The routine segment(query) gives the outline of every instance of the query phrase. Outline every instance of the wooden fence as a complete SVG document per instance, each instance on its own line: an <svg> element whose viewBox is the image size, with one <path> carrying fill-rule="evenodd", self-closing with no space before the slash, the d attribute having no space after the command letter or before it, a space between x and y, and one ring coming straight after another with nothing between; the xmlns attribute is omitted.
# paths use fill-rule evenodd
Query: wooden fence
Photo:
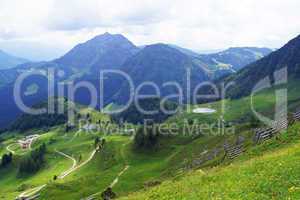
<svg viewBox="0 0 300 200"><path fill-rule="evenodd" d="M253 130L254 132L253 140L256 144L270 139L275 136L275 135L288 128L288 127L292 122L296 121L300 121L300 110L292 114L293 118L293 119L286 120L281 120L275 123L272 128L257 128ZM243 136L239 136L234 144L230 144L226 141L223 145L223 148L225 152L225 156L224 158L228 157L230 159L234 159L239 156L243 153L245 149L244 146L244 140ZM221 148L216 148L210 151L205 152L204 154L200 156L191 163L192 164L188 166L189 169L203 165L204 163L217 157L222 150L222 146Z"/></svg>

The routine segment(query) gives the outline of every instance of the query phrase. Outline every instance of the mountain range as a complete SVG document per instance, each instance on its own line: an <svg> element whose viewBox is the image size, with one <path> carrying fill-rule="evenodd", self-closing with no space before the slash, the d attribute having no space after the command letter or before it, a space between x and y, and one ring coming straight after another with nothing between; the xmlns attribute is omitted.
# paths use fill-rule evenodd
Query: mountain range
<svg viewBox="0 0 300 200"><path fill-rule="evenodd" d="M15 67L21 64L29 62L29 60L22 58L16 57L5 52L1 50L0 51L0 70L5 69L7 69Z"/></svg>
<svg viewBox="0 0 300 200"><path fill-rule="evenodd" d="M266 56L272 52L272 50L268 48L246 47L236 47L234 48L230 48L224 51L217 53L212 54L200 55L201 60L202 60L209 65L214 68L219 69L228 69L236 72L244 67L249 64Z"/></svg>
<svg viewBox="0 0 300 200"><path fill-rule="evenodd" d="M61 57L52 61L35 63L22 64L12 69L4 70L0 70L0 76L3 77L0 81L0 95L4 94L7 98L3 101L0 109L0 113L10 113L5 116L0 117L0 127L6 126L21 113L14 102L13 95L13 86L17 76L26 71L39 70L51 68L64 71L64 77L57 77L56 84L68 81L73 81L76 83L82 81L89 81L98 91L101 89L99 85L99 71L107 69L117 69L127 73L132 79L134 85L136 86L146 81L150 81L158 85L161 90L161 96L163 97L175 92L177 87L163 87L163 83L172 81L176 81L184 89L183 94L187 93L186 89L187 69L191 72L191 88L204 81L213 80L221 76L234 73L248 64L257 60L271 52L271 49L261 48L231 48L223 52L211 54L205 54L190 53L193 51L167 44L154 44L139 48L122 35L105 33L94 38L84 43L77 45L67 53ZM99 109L107 104L114 102L121 104L125 103L128 98L129 90L128 84L124 78L114 75L110 75L105 79L104 94L104 105L97 104ZM33 105L47 98L47 92L48 88L46 79L34 76L23 83L22 89L26 91L38 82L38 91L29 95L22 94L22 97L28 106ZM83 87L76 92L75 99L78 103L85 104L89 103L89 95ZM154 92L153 88L145 86L141 92L146 94Z"/></svg>
<svg viewBox="0 0 300 200"><path fill-rule="evenodd" d="M204 66L213 72L213 79L217 79L226 75L234 73L238 71L249 64L254 62L270 54L273 50L268 48L248 47L233 47L216 53L202 54L197 53L189 49L184 48L174 45L169 45L173 48L175 48L183 53L192 57L200 62Z"/></svg>

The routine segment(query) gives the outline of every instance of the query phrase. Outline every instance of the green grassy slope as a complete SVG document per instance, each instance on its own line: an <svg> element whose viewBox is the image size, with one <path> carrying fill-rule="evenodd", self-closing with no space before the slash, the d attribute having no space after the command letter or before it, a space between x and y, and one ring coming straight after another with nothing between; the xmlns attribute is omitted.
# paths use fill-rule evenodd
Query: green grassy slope
<svg viewBox="0 0 300 200"><path fill-rule="evenodd" d="M121 171L127 166L129 166L128 170L124 173L117 184L115 185L114 190L119 196L128 194L131 191L136 191L144 188L144 184L151 181L163 180L162 174L172 166L170 160L176 149L181 147L174 144L174 146L165 148L157 152L141 152L139 153L132 150L132 142L130 137L126 136L106 136L106 148L102 151L96 154L95 158L87 165L80 169L75 173L66 178L65 180L52 183L42 192L41 199L64 199L68 198L73 199L80 199L103 191L110 185ZM101 196L98 193L96 197Z"/></svg>
<svg viewBox="0 0 300 200"><path fill-rule="evenodd" d="M165 137L160 140L160 147L157 151L145 152L138 152L133 150L132 137L113 134L104 136L104 132L99 131L93 134L82 131L72 130L66 134L64 126L53 127L50 131L30 130L26 135L38 133L42 135L31 147L36 148L43 143L47 144L46 164L40 171L33 175L19 178L17 166L24 153L17 145L12 145L11 149L16 151L13 164L8 168L0 170L0 199L13 199L24 191L46 184L48 185L41 191L40 199L79 199L93 196L100 199L100 194L115 180L119 173L129 166L112 189L120 197L125 197L130 194L129 199L157 198L168 199L182 199L185 195L187 199L217 199L222 195L228 199L244 199L249 196L258 199L272 197L273 192L275 197L289 197L284 191L290 189L295 180L284 178L279 168L272 168L278 161L286 168L295 171L300 170L296 167L297 159L296 155L290 156L286 153L295 148L290 142L298 140L298 136L299 124L290 129L288 134L283 134L279 140L274 140L261 146L254 146L252 141L253 133L248 123L251 111L249 97L238 100L226 100L198 106L214 108L218 111L212 115L190 113L186 111L170 118L166 123L174 122L182 127L185 120L197 120L201 123L214 123L221 116L221 104L226 102L224 120L233 122L238 134L245 138L245 147L246 153L231 164L232 160L224 159L224 151L219 152L217 156L206 162L195 167L190 168L193 162L206 151L211 151L216 147L222 147L226 139L232 144L236 139L237 135L209 135L194 137L180 135ZM55 151L60 151L75 158L77 165L84 163L90 156L94 149L94 140L96 136L105 137L106 141L105 149L95 154L92 160L78 169L62 180L53 181L54 175L58 175L72 167L72 161L60 155ZM272 115L272 109L275 101L273 89L262 94L258 94L254 99L254 106L260 112ZM289 83L289 106L292 112L299 106L297 91L299 87L296 83ZM109 117L91 109L82 108L80 112L83 116L89 113L93 123L100 121L110 121ZM15 133L0 144L0 155L7 152L6 147L21 138L20 134ZM275 178L282 189L276 188L272 189L268 177L274 178L269 171L273 171ZM251 175L258 179L258 186L250 185L256 183ZM158 188L150 189L155 185L162 183ZM146 193L134 193L146 189ZM294 177L299 178L296 174L288 171ZM269 192L263 197L265 190ZM255 193L250 193L250 187ZM255 171L257 167L262 171ZM192 106L191 110L197 106ZM294 145L298 145L297 141Z"/></svg>
<svg viewBox="0 0 300 200"><path fill-rule="evenodd" d="M173 180L167 181L155 188L142 192L132 194L122 199L212 199L267 199L300 199L300 167L299 163L300 155L300 123L289 128L288 132L261 145L251 148L246 153L233 163L229 165L221 165L217 167L204 170L193 171L189 174L182 177L178 180Z"/></svg>
<svg viewBox="0 0 300 200"><path fill-rule="evenodd" d="M255 111L271 118L275 117L273 116L276 100L275 91L282 88L272 88L258 93L253 96L252 101L250 97L246 97L239 99L232 100L228 99L220 101L205 104L188 106L180 113L168 119L166 123L177 123L180 127L184 126L185 121L191 120L195 120L201 123L215 123L222 116L226 122L231 122L236 125L242 123L246 123L250 120L253 115L251 104L255 110ZM286 85L288 94L287 98L288 102L288 107L289 111L293 112L300 107L300 101L299 94L300 86L299 81L291 81ZM211 108L216 110L217 112L209 115L193 113L193 109L200 107L203 108Z"/></svg>
<svg viewBox="0 0 300 200"><path fill-rule="evenodd" d="M185 164L183 161L185 157L195 155L208 146L215 144L215 140L209 137L193 140L189 137L183 138L174 137L168 138L164 138L161 142L161 148L155 152L137 152L132 149L132 141L130 136L121 136L113 135L105 136L106 142L104 150L96 154L94 158L86 165L82 167L62 180L53 181L54 175L58 175L70 168L72 164L71 160L65 158L55 152L56 149L75 158L79 164L84 162L90 155L93 150L94 139L96 135L85 133L76 134L76 132L65 133L63 127L58 127L42 135L33 145L33 149L43 143L47 144L46 166L37 173L31 176L25 177L18 177L17 170L18 159L24 155L16 155L15 165L3 171L0 183L0 189L3 199L9 199L14 198L21 193L30 189L46 184L48 185L41 191L40 199L79 199L101 192L106 189L126 166L129 166L128 170L123 174L118 183L113 187L118 196L126 195L130 192L134 192L147 187L153 183L158 183L172 176L176 175ZM96 133L101 137L103 133ZM186 154L187 148L190 154Z"/></svg>
<svg viewBox="0 0 300 200"><path fill-rule="evenodd" d="M60 137L56 135L60 132L58 130L54 130L44 134L36 143L33 143L32 147L33 149L41 143L45 143L51 148L48 148L46 156L46 163L44 167L40 171L33 175L29 176L18 176L18 164L21 158L22 157L29 153L29 151L25 152L21 150L17 144L13 145L12 148L16 153L14 156L14 161L13 165L6 168L0 170L1 171L0 186L0 190L2 195L1 199L14 199L18 195L23 192L29 189L42 185L46 183L50 180L52 180L53 176L61 173L70 167L72 163L68 160L60 156L56 153L54 151L49 143L49 139L53 136Z"/></svg>

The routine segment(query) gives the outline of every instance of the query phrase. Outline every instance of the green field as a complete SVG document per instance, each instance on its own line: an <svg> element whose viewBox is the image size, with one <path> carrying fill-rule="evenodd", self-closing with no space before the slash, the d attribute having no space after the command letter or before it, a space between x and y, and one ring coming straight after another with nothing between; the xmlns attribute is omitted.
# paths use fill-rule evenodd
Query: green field
<svg viewBox="0 0 300 200"><path fill-rule="evenodd" d="M230 164L222 165L212 168L206 168L203 170L197 170L183 176L176 180L172 180L166 181L159 186L148 190L135 193L120 199L212 199L257 199L261 200L268 199L291 199L295 200L300 198L300 185L299 181L300 177L300 168L299 164L300 154L300 124L298 123L292 127L285 133L261 145L251 148L242 156L234 162Z"/></svg>

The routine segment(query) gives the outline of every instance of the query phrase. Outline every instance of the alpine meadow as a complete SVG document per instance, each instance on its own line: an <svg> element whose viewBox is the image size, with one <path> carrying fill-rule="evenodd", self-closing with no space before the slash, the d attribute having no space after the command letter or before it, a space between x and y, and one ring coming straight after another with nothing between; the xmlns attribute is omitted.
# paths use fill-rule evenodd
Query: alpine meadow
<svg viewBox="0 0 300 200"><path fill-rule="evenodd" d="M300 200L300 74L300 2L296 0L244 0L213 1L151 0L90 0L86 1L30 0L25 1L9 0L0 0L0 200L148 200L267 200Z"/></svg>

